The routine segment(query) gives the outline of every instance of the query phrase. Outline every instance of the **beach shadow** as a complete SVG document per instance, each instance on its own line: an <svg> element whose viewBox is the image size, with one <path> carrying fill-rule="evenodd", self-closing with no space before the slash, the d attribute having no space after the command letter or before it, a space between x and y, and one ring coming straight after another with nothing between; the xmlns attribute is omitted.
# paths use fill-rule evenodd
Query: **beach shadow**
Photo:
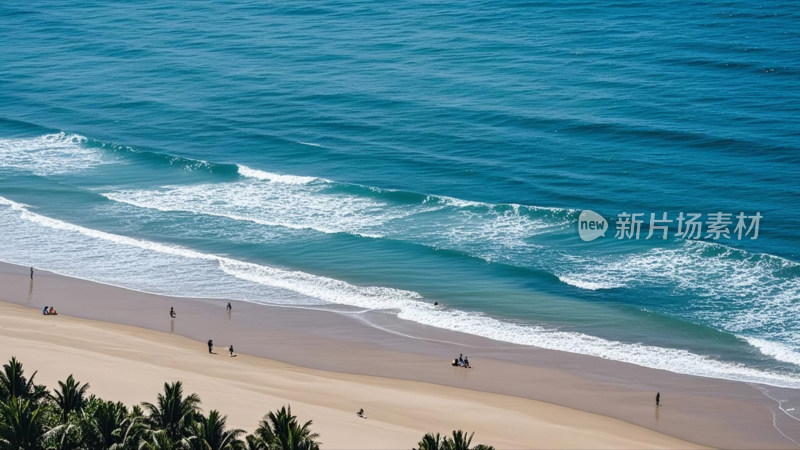
<svg viewBox="0 0 800 450"><path fill-rule="evenodd" d="M31 279L29 285L29 290L27 300L29 304L32 299L33 287L33 279Z"/></svg>
<svg viewBox="0 0 800 450"><path fill-rule="evenodd" d="M173 333L174 333L174 329L175 325L174 323L174 319L171 319L170 322L170 332Z"/></svg>
<svg viewBox="0 0 800 450"><path fill-rule="evenodd" d="M656 426L659 422L660 418L660 406L656 406L655 409L655 420Z"/></svg>

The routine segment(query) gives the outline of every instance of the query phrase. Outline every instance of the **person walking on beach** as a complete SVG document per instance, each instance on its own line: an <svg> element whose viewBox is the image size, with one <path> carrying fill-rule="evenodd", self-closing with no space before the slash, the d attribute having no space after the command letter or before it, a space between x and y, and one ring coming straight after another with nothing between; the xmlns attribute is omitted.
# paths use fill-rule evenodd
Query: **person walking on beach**
<svg viewBox="0 0 800 450"><path fill-rule="evenodd" d="M211 339L209 339L207 345L208 343L208 347L209 353L213 353L213 340Z"/></svg>
<svg viewBox="0 0 800 450"><path fill-rule="evenodd" d="M658 392L656 396L656 406L660 406L660 392Z"/></svg>
<svg viewBox="0 0 800 450"><path fill-rule="evenodd" d="M233 357L234 355L234 348L232 344L229 347L230 356Z"/></svg>
<svg viewBox="0 0 800 450"><path fill-rule="evenodd" d="M32 266L30 269L30 279L33 280L34 271Z"/></svg>
<svg viewBox="0 0 800 450"><path fill-rule="evenodd" d="M174 310L174 307L171 307L170 310L170 316L171 318L175 318L176 316L176 314Z"/></svg>
<svg viewBox="0 0 800 450"><path fill-rule="evenodd" d="M230 302L228 302L226 307L228 315L229 313L230 315L232 308L232 307Z"/></svg>

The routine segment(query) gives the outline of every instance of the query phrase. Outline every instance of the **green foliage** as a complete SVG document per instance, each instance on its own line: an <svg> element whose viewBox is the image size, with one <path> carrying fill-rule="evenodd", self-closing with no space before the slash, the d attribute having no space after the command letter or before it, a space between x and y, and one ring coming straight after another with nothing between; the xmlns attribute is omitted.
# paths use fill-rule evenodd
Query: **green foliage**
<svg viewBox="0 0 800 450"><path fill-rule="evenodd" d="M443 442L439 433L434 434L432 433L428 433L423 436L422 440L418 443L418 447L414 450L444 450Z"/></svg>
<svg viewBox="0 0 800 450"><path fill-rule="evenodd" d="M262 440L268 450L319 450L319 444L316 440L319 434L311 432L310 427L313 421L309 420L304 424L300 426L296 416L292 415L290 406L288 407L283 407L277 412L269 412L261 421L255 433L258 438Z"/></svg>
<svg viewBox="0 0 800 450"><path fill-rule="evenodd" d="M163 430L170 441L178 442L183 438L191 436L194 424L200 416L200 400L196 393L183 397L182 383L179 381L171 384L164 383L164 393L158 395L156 404L142 403L146 414L145 422L152 428L156 430Z"/></svg>
<svg viewBox="0 0 800 450"><path fill-rule="evenodd" d="M446 436L442 437L439 433L427 433L418 444L416 450L494 450L494 447L481 444L470 448L471 443L474 433L468 434L461 430L454 430L451 436Z"/></svg>
<svg viewBox="0 0 800 450"><path fill-rule="evenodd" d="M12 396L0 405L0 449L7 450L37 450L42 449L43 434L46 426L43 420L42 409L34 404L30 399L26 399L16 396Z"/></svg>
<svg viewBox="0 0 800 450"><path fill-rule="evenodd" d="M58 381L59 387L51 397L61 410L61 419L62 423L67 423L70 413L75 412L81 412L86 403L86 392L89 388L89 384L81 384L74 379L73 375L70 374L65 382Z"/></svg>
<svg viewBox="0 0 800 450"><path fill-rule="evenodd" d="M10 361L3 366L3 370L0 374L0 401L4 402L13 396L23 400L29 400L31 404L36 405L41 401L47 397L47 391L45 386L35 384L34 380L36 372L28 379L25 378L22 364L13 356Z"/></svg>
<svg viewBox="0 0 800 450"><path fill-rule="evenodd" d="M81 423L83 431L83 439L88 448L101 448L106 449L116 444L122 443L122 431L126 424L128 414L128 410L122 403L118 402L105 401L92 397L87 403L83 411L81 419Z"/></svg>
<svg viewBox="0 0 800 450"><path fill-rule="evenodd" d="M195 434L196 438L191 447L195 450L235 450L243 447L243 443L238 437L244 434L244 430L238 429L226 430L226 424L227 416L222 416L217 410L211 410L207 417L203 417L196 423L195 430Z"/></svg>

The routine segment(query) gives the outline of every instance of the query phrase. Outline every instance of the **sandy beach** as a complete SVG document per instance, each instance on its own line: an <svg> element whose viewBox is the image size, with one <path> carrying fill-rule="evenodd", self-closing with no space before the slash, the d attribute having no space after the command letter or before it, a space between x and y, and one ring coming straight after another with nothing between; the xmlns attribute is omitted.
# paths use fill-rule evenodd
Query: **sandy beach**
<svg viewBox="0 0 800 450"><path fill-rule="evenodd" d="M302 421L312 419L324 448L410 448L428 431L447 433L457 428L475 432L473 444L484 443L500 448L695 448L705 446L731 448L797 448L800 426L756 386L658 371L600 359L511 345L390 320L380 314L281 308L234 301L232 314L225 313L226 300L163 297L37 271L33 282L28 277L28 268L0 264L0 331L3 362L16 355L29 372L38 370L37 381L51 386L71 373L80 381L91 383L90 393L129 404L153 400L165 381L183 381L187 391L198 393L204 410L218 409L229 416L229 425L251 431L265 413L288 403ZM461 353L467 354L475 367L470 370L450 367L449 360ZM43 305L55 305L60 315L46 318L40 312ZM216 353L208 354L205 341L214 338ZM232 358L223 348L233 343L239 356ZM661 391L663 406L655 408L654 393ZM367 420L354 415L359 408L365 408ZM174 320L168 316L170 306L178 313Z"/></svg>

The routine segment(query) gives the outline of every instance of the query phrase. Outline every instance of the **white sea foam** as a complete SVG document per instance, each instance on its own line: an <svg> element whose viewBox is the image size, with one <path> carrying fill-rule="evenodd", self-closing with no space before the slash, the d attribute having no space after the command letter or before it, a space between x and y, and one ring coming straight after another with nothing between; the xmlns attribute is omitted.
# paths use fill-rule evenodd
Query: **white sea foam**
<svg viewBox="0 0 800 450"><path fill-rule="evenodd" d="M433 208L411 209L390 205L377 199L341 193L325 193L325 186L310 184L291 184L244 181L229 183L169 186L151 190L132 190L112 192L101 194L112 200L144 208L156 209L162 211L180 211L252 222L267 226L282 227L297 230L312 230L326 234L346 233L367 237L381 237L385 225L389 222Z"/></svg>
<svg viewBox="0 0 800 450"><path fill-rule="evenodd" d="M797 304L800 297L800 278L784 274L791 273L798 263L769 255L752 254L714 243L695 241L685 241L672 248L659 248L623 257L573 258L573 269L558 276L563 282L585 289L593 290L601 287L668 288L685 297L688 304L680 307L678 313L694 321L706 321L726 331L742 336L759 335L760 339L744 338L765 354L781 361L800 364L800 354L785 343L797 342L796 331L800 325L800 309ZM672 314L671 305L654 305L655 310L666 309L667 313Z"/></svg>
<svg viewBox="0 0 800 450"><path fill-rule="evenodd" d="M760 352L777 360L794 364L800 366L800 347L795 347L793 348L787 345L762 339L744 336L739 336L744 339L751 345L759 349Z"/></svg>
<svg viewBox="0 0 800 450"><path fill-rule="evenodd" d="M62 174L81 171L110 162L110 157L97 150L85 146L87 139L81 135L63 133L50 134L32 138L22 138L0 139L0 167L6 167L26 171L42 176Z"/></svg>
<svg viewBox="0 0 800 450"><path fill-rule="evenodd" d="M283 175L250 168L244 165L238 165L238 173L242 176L248 178L253 178L258 180L276 182L274 183L293 184L307 184L319 180L318 178L314 177L291 175Z"/></svg>
<svg viewBox="0 0 800 450"><path fill-rule="evenodd" d="M434 201L410 202L406 203L379 196L368 196L329 189L326 183L294 184L266 182L252 178L238 182L167 186L156 189L138 190L124 190L102 193L108 199L142 208L185 212L251 222L270 227L280 227L296 230L311 230L327 234L344 233L373 238L390 238L432 247L462 251L488 261L511 261L519 257L526 257L536 245L529 240L535 236L563 229L569 225L568 221L531 214L521 206L482 206L476 210L472 208L457 208Z"/></svg>
<svg viewBox="0 0 800 450"><path fill-rule="evenodd" d="M322 145L316 143L300 141L296 141L300 144L308 146L317 147L322 147Z"/></svg>
<svg viewBox="0 0 800 450"><path fill-rule="evenodd" d="M622 284L616 284L610 281L591 281L583 280L579 278L574 278L567 276L558 276L559 280L567 284L583 289L589 290L593 290L612 289L622 287Z"/></svg>
<svg viewBox="0 0 800 450"><path fill-rule="evenodd" d="M174 245L147 241L88 228L34 213L25 205L0 197L0 224L12 239L0 241L3 254L20 262L28 263L31 256L41 252L44 263L68 268L64 273L109 282L122 282L129 287L170 294L176 289L183 294L216 297L221 295L245 300L284 303L289 292L297 294L289 303L323 301L365 308L395 311L399 318L446 329L478 335L501 341L584 354L681 373L799 388L800 382L796 377L766 372L694 354L683 350L617 342L583 334L505 322L477 313L434 307L416 292L377 286L358 286L342 281L298 271L280 269L201 252ZM45 245L48 240L40 238L45 234L57 237L54 245Z"/></svg>

